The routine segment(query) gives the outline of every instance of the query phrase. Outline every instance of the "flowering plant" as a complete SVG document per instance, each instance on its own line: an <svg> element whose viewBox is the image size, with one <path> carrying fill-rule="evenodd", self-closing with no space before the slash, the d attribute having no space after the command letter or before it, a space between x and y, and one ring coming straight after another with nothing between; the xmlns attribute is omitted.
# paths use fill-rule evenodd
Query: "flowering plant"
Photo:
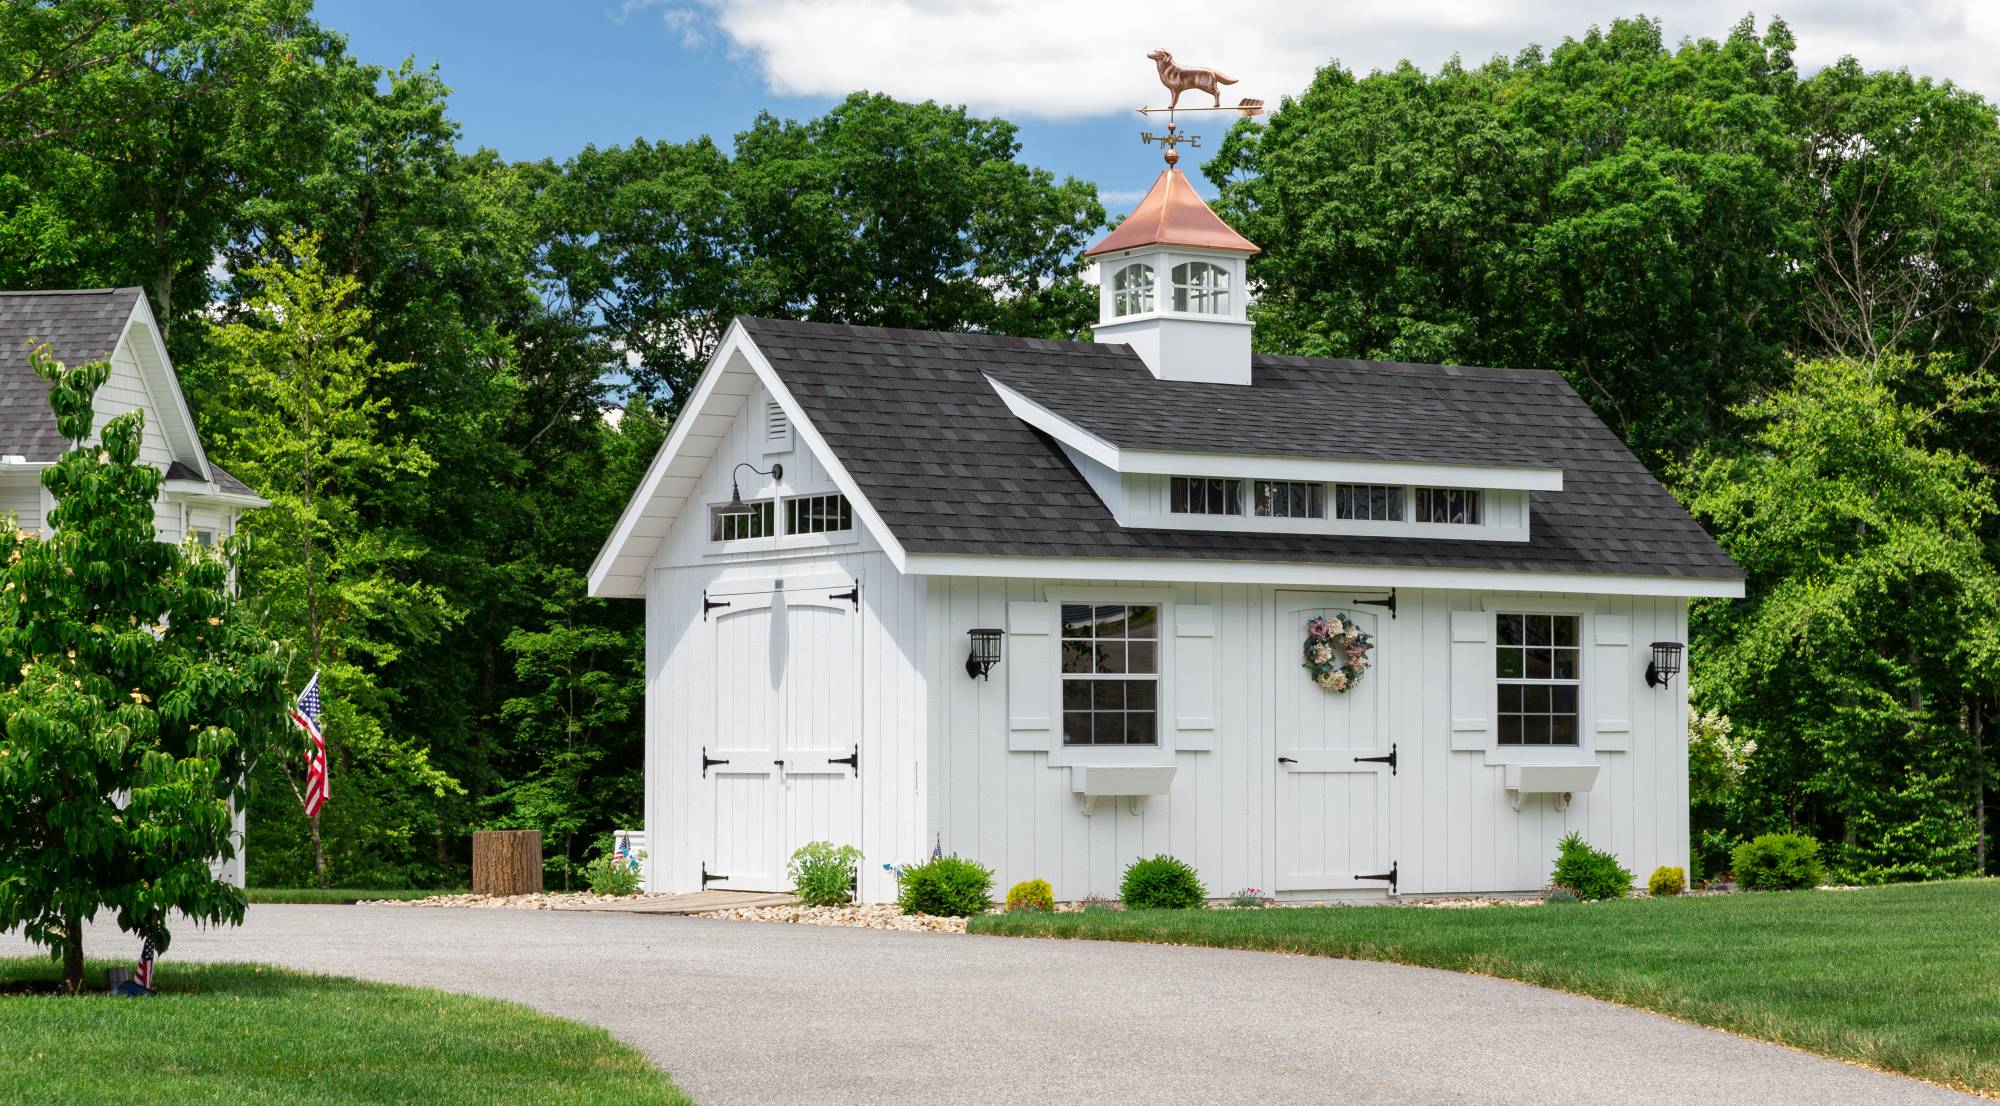
<svg viewBox="0 0 2000 1106"><path fill-rule="evenodd" d="M1303 665L1310 673L1314 684L1328 691L1345 692L1358 682L1368 669L1373 639L1356 624L1351 614L1341 612L1329 617L1318 617L1309 621L1303 648Z"/></svg>

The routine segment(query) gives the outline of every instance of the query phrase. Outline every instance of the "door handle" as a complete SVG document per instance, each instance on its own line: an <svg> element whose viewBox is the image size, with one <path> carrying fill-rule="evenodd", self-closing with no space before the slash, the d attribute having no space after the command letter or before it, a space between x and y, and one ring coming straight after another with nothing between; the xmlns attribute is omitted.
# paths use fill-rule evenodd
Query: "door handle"
<svg viewBox="0 0 2000 1106"><path fill-rule="evenodd" d="M1280 756L1278 759L1278 763L1283 764L1294 764L1298 762L1295 759L1290 757Z"/></svg>

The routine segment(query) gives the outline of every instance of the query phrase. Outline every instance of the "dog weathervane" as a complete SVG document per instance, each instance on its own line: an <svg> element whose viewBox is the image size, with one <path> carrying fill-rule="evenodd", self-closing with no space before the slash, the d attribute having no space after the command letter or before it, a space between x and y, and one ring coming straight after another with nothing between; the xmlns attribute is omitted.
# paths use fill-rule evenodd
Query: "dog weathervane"
<svg viewBox="0 0 2000 1106"><path fill-rule="evenodd" d="M1165 147L1165 161L1170 168L1179 161L1178 146L1183 143L1199 148L1200 136L1181 132L1175 119L1177 111L1234 111L1247 118L1263 114L1263 100L1243 98L1235 106L1224 106L1219 89L1224 85L1234 85L1236 80L1215 69L1184 66L1177 64L1169 50L1155 49L1146 56L1155 62L1161 82L1172 96L1167 107L1142 107L1137 110L1143 115L1166 114L1168 118L1165 134L1142 131L1142 141L1148 144L1157 143ZM1182 93L1192 91L1207 93L1214 98L1214 105L1180 108L1177 104Z"/></svg>

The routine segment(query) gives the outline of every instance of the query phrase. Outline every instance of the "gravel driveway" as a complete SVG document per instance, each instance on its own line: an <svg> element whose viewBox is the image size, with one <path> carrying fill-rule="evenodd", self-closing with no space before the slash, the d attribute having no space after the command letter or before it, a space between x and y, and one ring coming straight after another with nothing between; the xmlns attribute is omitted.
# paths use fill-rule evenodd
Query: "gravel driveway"
<svg viewBox="0 0 2000 1106"><path fill-rule="evenodd" d="M918 934L655 916L384 907L254 905L242 929L177 931L169 959L252 961L505 998L602 1027L645 1051L703 1106L774 1103L1224 1103L1247 1102L1616 1104L1911 1104L1979 1101L1969 1096L1583 998L1487 978L1392 965L1211 949ZM95 928L88 946L94 956L116 955L133 942L105 926ZM0 955L29 951L18 937L0 935Z"/></svg>

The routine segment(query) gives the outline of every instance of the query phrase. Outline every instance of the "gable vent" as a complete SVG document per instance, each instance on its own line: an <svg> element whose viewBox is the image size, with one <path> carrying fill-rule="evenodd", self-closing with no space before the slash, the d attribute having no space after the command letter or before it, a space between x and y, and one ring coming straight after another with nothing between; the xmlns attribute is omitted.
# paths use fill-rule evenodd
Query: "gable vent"
<svg viewBox="0 0 2000 1106"><path fill-rule="evenodd" d="M766 453L780 453L790 451L793 446L793 432L788 417L778 402L773 399L766 399L764 406L764 448Z"/></svg>

